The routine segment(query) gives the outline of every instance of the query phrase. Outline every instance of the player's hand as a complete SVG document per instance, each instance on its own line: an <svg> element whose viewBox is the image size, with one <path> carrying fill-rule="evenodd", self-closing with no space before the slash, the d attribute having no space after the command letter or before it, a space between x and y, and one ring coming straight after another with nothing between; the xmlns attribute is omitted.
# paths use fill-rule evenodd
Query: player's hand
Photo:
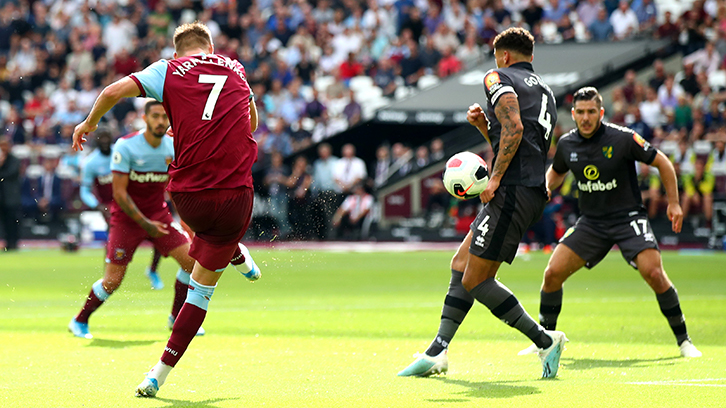
<svg viewBox="0 0 726 408"><path fill-rule="evenodd" d="M83 143L87 142L86 136L90 133L94 131L98 128L98 124L92 125L87 122L88 121L84 121L76 126L74 130L73 137L73 142L72 147L74 151L83 150Z"/></svg>
<svg viewBox="0 0 726 408"><path fill-rule="evenodd" d="M169 231L166 229L168 225L158 221L151 220L145 229L152 238L158 238L169 234Z"/></svg>
<svg viewBox="0 0 726 408"><path fill-rule="evenodd" d="M499 186L499 180L490 180L485 189L480 195L480 199L482 203L486 204L494 198L495 192Z"/></svg>
<svg viewBox="0 0 726 408"><path fill-rule="evenodd" d="M467 114L467 119L470 124L480 129L486 129L488 122L483 110L481 106L477 102L469 107Z"/></svg>
<svg viewBox="0 0 726 408"><path fill-rule="evenodd" d="M546 187L546 193L548 198L548 202L551 201L552 197L552 192L550 188L548 187Z"/></svg>
<svg viewBox="0 0 726 408"><path fill-rule="evenodd" d="M676 233L680 233L682 228L683 218L683 212L681 206L677 203L673 203L668 205L667 210L667 214L668 218L672 223L672 230Z"/></svg>
<svg viewBox="0 0 726 408"><path fill-rule="evenodd" d="M166 132L167 135L173 138L174 137L174 133L171 127L170 125Z"/></svg>

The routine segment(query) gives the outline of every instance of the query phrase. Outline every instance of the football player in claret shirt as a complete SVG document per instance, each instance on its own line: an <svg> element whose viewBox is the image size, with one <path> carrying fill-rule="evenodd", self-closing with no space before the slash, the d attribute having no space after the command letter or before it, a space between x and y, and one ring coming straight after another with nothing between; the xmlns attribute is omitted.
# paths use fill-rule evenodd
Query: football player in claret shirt
<svg viewBox="0 0 726 408"><path fill-rule="evenodd" d="M542 377L552 378L557 375L561 353L567 340L563 332L547 331L529 316L513 293L495 278L502 262L512 263L525 231L541 218L547 201L545 186L545 164L552 131L557 119L556 106L552 91L533 70L534 37L523 28L509 28L498 35L493 42L497 68L486 73L483 80L487 106L486 113L479 104L472 105L467 112L467 119L491 144L495 155L491 178L480 198L485 205L471 225L470 230L452 259L450 286L443 305L438 333L426 351L418 355L414 362L397 374L401 376L426 376L448 371L447 349L458 328L476 300L485 305L496 317L528 337L537 345L543 368Z"/></svg>
<svg viewBox="0 0 726 408"><path fill-rule="evenodd" d="M257 157L257 145L251 133L257 129L257 112L243 66L237 61L215 53L210 32L204 24L196 22L179 26L175 31L173 40L175 51L174 60L159 60L142 71L123 78L105 88L99 96L87 119L75 128L73 148L81 148L87 134L95 129L101 117L123 97L150 97L160 102L168 115L173 133L174 157L169 168L170 179L168 188L180 218L195 232L189 254L195 260L186 300L177 317L169 340L160 359L136 389L136 396L155 396L171 370L183 355L204 319L217 282L229 263L250 280L258 279L261 273L245 246L240 243L250 223L253 203L253 183L251 169Z"/></svg>
<svg viewBox="0 0 726 408"><path fill-rule="evenodd" d="M604 111L601 94L594 87L585 87L574 93L572 113L577 128L560 137L553 163L547 173L547 187L550 192L561 184L570 170L577 180L581 215L574 226L567 231L553 253L544 273L544 281L541 292L540 323L549 330L554 330L562 307L563 285L567 278L583 267L592 268L603 259L616 243L627 262L638 271L655 293L661 311L667 320L684 357L700 357L701 353L692 343L687 331L677 292L664 270L657 242L649 223L638 185L635 162L639 161L658 168L668 199L667 214L672 223L673 232L680 233L684 214L679 203L676 172L668 157L653 147L638 134L630 129L602 122ZM535 348L531 347L519 353L526 354Z"/></svg>
<svg viewBox="0 0 726 408"><path fill-rule="evenodd" d="M93 338L88 328L88 321L92 313L98 309L120 285L125 275L127 267L139 245L145 240L150 240L161 255L173 257L180 264L175 287L175 295L168 324L171 328L186 299L190 273L195 262L189 255L189 240L185 232L174 221L164 199L164 192L168 179L167 168L174 156L172 141L166 133L169 123L167 115L159 102L153 100L146 103L143 118L146 123L146 129L120 138L113 147L110 166L112 173L112 197L109 235L107 243L105 274L103 278L94 283L83 307L79 313L69 324L69 329L76 337ZM198 334L204 334L202 329Z"/></svg>
<svg viewBox="0 0 726 408"><path fill-rule="evenodd" d="M110 129L105 128L97 130L94 134L97 148L82 161L81 168L81 176L80 197L84 204L88 207L102 212L106 221L110 221L110 208L113 201L111 161L111 153L113 141ZM164 285L157 271L161 253L154 247L152 263L146 270L146 274L150 281L153 289L158 290L163 289Z"/></svg>

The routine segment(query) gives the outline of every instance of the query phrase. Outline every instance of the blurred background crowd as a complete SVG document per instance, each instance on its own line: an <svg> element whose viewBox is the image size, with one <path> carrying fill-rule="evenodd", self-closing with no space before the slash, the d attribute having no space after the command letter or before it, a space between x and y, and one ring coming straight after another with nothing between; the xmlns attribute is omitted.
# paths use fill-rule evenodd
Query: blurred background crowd
<svg viewBox="0 0 726 408"><path fill-rule="evenodd" d="M0 0L0 123L4 135L0 145L0 177L17 182L5 183L0 200L6 232L18 218L32 220L35 229L85 208L78 196L80 156L68 150L74 126L85 118L99 92L114 80L139 70L161 58L173 58L172 32L179 23L201 20L213 33L216 52L241 61L256 96L261 128L254 134L260 149L255 171L263 175L256 213L285 238L365 237L376 212L371 193L391 180L445 159L441 140L431 140L417 147L392 141L379 147L375 163L355 157L355 146L347 145L336 153L323 141L373 116L376 109L413 94L489 57L494 37L509 26L527 27L541 43L622 41L635 37L671 39L683 57L680 69L668 71L660 60L654 63L655 75L643 82L630 71L605 106L609 121L631 127L671 156L679 172L685 211L704 215L698 222L709 228L713 198L726 193L726 160L724 156L726 84L726 4L715 0L697 0L681 14L661 13L653 0L423 0L201 0ZM140 117L143 100L129 99L118 104L104 119L117 138L145 126ZM467 204L453 204L439 183L431 183L426 213L438 209L462 226ZM653 218L663 212L663 189L646 165L641 172L643 194ZM555 216L544 228L540 242L551 243L559 227ZM318 157L294 156L313 145Z"/></svg>

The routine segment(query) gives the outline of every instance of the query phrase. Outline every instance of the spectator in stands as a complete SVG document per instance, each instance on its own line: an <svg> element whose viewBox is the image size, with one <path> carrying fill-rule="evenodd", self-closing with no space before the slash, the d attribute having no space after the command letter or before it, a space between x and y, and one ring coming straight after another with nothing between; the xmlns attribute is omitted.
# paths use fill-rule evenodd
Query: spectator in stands
<svg viewBox="0 0 726 408"><path fill-rule="evenodd" d="M672 11L665 11L664 15L664 19L663 23L659 26L654 34L655 38L666 39L670 39L676 41L678 37L680 30L677 23L672 21Z"/></svg>
<svg viewBox="0 0 726 408"><path fill-rule="evenodd" d="M714 148L709 159L711 169L715 179L716 184L715 189L716 193L720 195L720 198L726 198L726 135L722 130L719 134L718 138L714 143Z"/></svg>
<svg viewBox="0 0 726 408"><path fill-rule="evenodd" d="M319 91L315 88L313 88L313 96L312 100L308 102L305 108L305 112L306 116L315 120L317 124L323 120L323 114L326 110L325 106L320 100Z"/></svg>
<svg viewBox="0 0 726 408"><path fill-rule="evenodd" d="M342 157L336 163L334 173L334 179L338 187L338 191L345 195L353 193L355 185L364 182L367 176L367 172L365 162L361 159L355 156L356 150L354 145L349 143L342 146Z"/></svg>
<svg viewBox="0 0 726 408"><path fill-rule="evenodd" d="M290 137L294 153L310 146L312 143L312 134L307 130L303 126L303 118L297 118L299 119L290 126Z"/></svg>
<svg viewBox="0 0 726 408"><path fill-rule="evenodd" d="M436 138L431 141L430 148L430 158L432 162L436 162L444 159L445 157L444 147L442 139Z"/></svg>
<svg viewBox="0 0 726 408"><path fill-rule="evenodd" d="M270 154L273 152L279 152L284 157L289 156L293 151L292 143L288 132L287 131L287 126L285 122L282 118L277 118L274 126L272 130L261 147L261 148L265 153Z"/></svg>
<svg viewBox="0 0 726 408"><path fill-rule="evenodd" d="M694 66L693 62L686 62L684 60L682 76L679 83L684 91L689 95L693 97L699 93L701 87L699 83L696 75L694 71Z"/></svg>
<svg viewBox="0 0 726 408"><path fill-rule="evenodd" d="M286 182L286 186L289 192L289 199L288 203L289 215L289 221L291 225L291 234L290 238L297 239L306 239L310 238L312 226L311 219L309 215L312 194L310 189L312 182L312 177L308 171L308 162L304 155L296 156L293 166L292 171Z"/></svg>
<svg viewBox="0 0 726 408"><path fill-rule="evenodd" d="M12 154L12 139L8 136L0 136L0 221L4 235L5 241L5 251L18 249L19 231L19 215L21 204L21 199L20 160Z"/></svg>
<svg viewBox="0 0 726 408"><path fill-rule="evenodd" d="M646 100L639 104L639 111L644 122L652 129L659 127L663 121L664 114L662 106L659 101L655 88L648 87L646 90Z"/></svg>
<svg viewBox="0 0 726 408"><path fill-rule="evenodd" d="M425 145L420 145L422 146L417 147L415 155L414 163L414 170L420 170L428 166L430 162L429 151Z"/></svg>
<svg viewBox="0 0 726 408"><path fill-rule="evenodd" d="M710 75L721 67L723 61L720 53L716 50L713 42L707 42L704 48L694 52L691 54L683 58L683 65L693 64L693 71L697 74L704 72L708 75Z"/></svg>
<svg viewBox="0 0 726 408"><path fill-rule="evenodd" d="M522 18L525 22L530 28L531 31L536 25L537 26L542 19L543 15L543 9L537 0L529 0L528 7L521 11ZM599 0L588 0L593 2L597 2Z"/></svg>
<svg viewBox="0 0 726 408"><path fill-rule="evenodd" d="M604 8L601 1L597 0L584 0L579 3L576 10L578 16L580 20L586 27L590 27L592 23L596 22L600 10L604 10Z"/></svg>
<svg viewBox="0 0 726 408"><path fill-rule="evenodd" d="M383 144L376 149L376 161L373 166L371 173L374 177L374 187L378 188L387 182L392 162L391 161L389 145Z"/></svg>
<svg viewBox="0 0 726 408"><path fill-rule="evenodd" d="M424 24L422 19L421 12L420 8L416 7L412 7L409 11L408 17L401 27L401 32L407 29L411 31L412 38L417 45L420 38L423 33L424 28Z"/></svg>
<svg viewBox="0 0 726 408"><path fill-rule="evenodd" d="M439 62L437 70L439 77L444 78L459 72L462 68L462 64L460 60L453 54L453 48L449 47L444 50L441 60Z"/></svg>
<svg viewBox="0 0 726 408"><path fill-rule="evenodd" d="M684 217L687 217L692 207L699 207L705 218L707 228L711 227L712 214L713 208L713 193L715 185L715 176L710 170L706 168L705 160L697 159L695 162L694 173L681 175L684 193L682 199L682 205Z"/></svg>
<svg viewBox="0 0 726 408"><path fill-rule="evenodd" d="M351 78L363 74L363 65L357 60L354 52L350 52L347 59L341 63L339 68L340 76L343 80L347 82Z"/></svg>
<svg viewBox="0 0 726 408"><path fill-rule="evenodd" d="M312 214L316 221L313 225L317 225L316 237L323 240L329 236L331 225L330 221L334 212L338 205L339 201L338 185L335 181L335 171L338 158L332 155L332 149L330 145L326 143L321 143L317 148L318 157L313 164L312 184L313 196L313 209Z"/></svg>
<svg viewBox="0 0 726 408"><path fill-rule="evenodd" d="M426 204L426 217L429 222L429 227L434 228L440 227L444 220L445 215L451 203L451 197L444 187L443 182L440 178L429 179L431 182L429 186L428 197ZM436 220L440 217L440 221Z"/></svg>
<svg viewBox="0 0 726 408"><path fill-rule="evenodd" d="M419 78L424 75L424 66L419 56L418 47L415 42L410 42L409 45L410 54L401 61L401 75L404 79L405 86L414 87L417 85Z"/></svg>
<svg viewBox="0 0 726 408"><path fill-rule="evenodd" d="M598 42L603 42L608 41L612 38L613 34L613 27L608 18L607 13L603 8L602 10L598 11L597 19L589 26L589 30L591 35L592 40Z"/></svg>
<svg viewBox="0 0 726 408"><path fill-rule="evenodd" d="M372 195L367 193L363 183L356 183L352 189L352 193L346 198L338 209L333 217L333 226L337 228L337 239L346 239L357 240L361 238L361 232L365 218L370 212L373 206L374 200Z"/></svg>
<svg viewBox="0 0 726 408"><path fill-rule="evenodd" d="M413 156L410 149L403 144L403 143L393 143L391 150L392 158L392 170L397 177L402 177L408 174L413 168L412 160Z"/></svg>
<svg viewBox="0 0 726 408"><path fill-rule="evenodd" d="M684 94L685 92L682 87L678 84L674 84L674 76L669 73L664 83L658 90L658 99L662 107L667 110L671 110L675 109L678 104L678 98Z"/></svg>
<svg viewBox="0 0 726 408"><path fill-rule="evenodd" d="M621 0L617 9L610 15L610 22L613 27L613 32L616 39L623 40L631 37L638 33L639 28L639 24L637 16L626 0Z"/></svg>
<svg viewBox="0 0 726 408"><path fill-rule="evenodd" d="M21 197L23 210L25 218L34 218L36 222L49 223L54 223L60 220L61 211L64 206L63 198L61 192L61 179L56 175L56 170L58 163L58 158L46 157L43 162L44 173L38 178L31 178L27 177L23 182L21 190Z"/></svg>
<svg viewBox="0 0 726 408"><path fill-rule="evenodd" d="M396 76L396 72L394 67L392 64L390 59L386 58L381 58L378 62L377 68L373 77L374 84L383 90L383 96L390 98L394 97L397 86L395 82Z"/></svg>
<svg viewBox="0 0 726 408"><path fill-rule="evenodd" d="M542 18L556 23L560 21L564 15L568 13L569 11L568 3L566 1L554 0L549 0L549 2L544 6Z"/></svg>
<svg viewBox="0 0 726 408"><path fill-rule="evenodd" d="M442 57L441 53L435 47L434 41L432 36L428 36L425 45L420 53L420 58L423 65L426 74L433 74L436 72L437 66Z"/></svg>
<svg viewBox="0 0 726 408"><path fill-rule="evenodd" d="M266 170L263 182L267 190L268 197L269 202L270 214L275 221L281 237L286 237L290 231L290 227L288 221L288 196L287 192L288 170L284 164L282 155L278 152L271 152L271 164Z"/></svg>
<svg viewBox="0 0 726 408"><path fill-rule="evenodd" d="M467 34L463 45L459 47L455 54L457 58L461 61L464 66L468 69L472 68L476 64L477 64L483 55L481 48L478 46L477 42L476 34L472 32L472 33Z"/></svg>
<svg viewBox="0 0 726 408"><path fill-rule="evenodd" d="M4 121L4 134L10 137L13 144L24 144L26 141L26 133L20 113L17 107L11 104L7 117Z"/></svg>
<svg viewBox="0 0 726 408"><path fill-rule="evenodd" d="M679 129L683 128L690 129L693 123L692 120L692 110L685 93L678 97L678 105L674 108L675 124L676 128Z"/></svg>
<svg viewBox="0 0 726 408"><path fill-rule="evenodd" d="M352 89L348 89L348 96L349 102L344 106L343 113L347 120L349 126L353 126L357 124L361 121L362 117L362 108L360 104L356 101L355 97L355 93Z"/></svg>
<svg viewBox="0 0 726 408"><path fill-rule="evenodd" d="M644 138L648 141L651 141L653 137L652 131L649 125L644 121L643 121L640 109L637 105L630 105L628 108L628 115L626 115L626 125Z"/></svg>
<svg viewBox="0 0 726 408"><path fill-rule="evenodd" d="M710 109L708 111L704 116L704 125L706 128L713 129L717 128L723 125L724 123L722 114L719 108L719 101L713 100L710 105Z"/></svg>
<svg viewBox="0 0 726 408"><path fill-rule="evenodd" d="M635 96L637 83L636 80L636 74L634 70L630 69L625 72L624 80L625 78L625 84L621 88L623 96L627 104L632 104L635 102L636 94Z"/></svg>
<svg viewBox="0 0 726 408"><path fill-rule="evenodd" d="M647 33L654 31L657 27L657 21L658 13L656 5L653 0L640 0L634 8L639 24L639 31Z"/></svg>

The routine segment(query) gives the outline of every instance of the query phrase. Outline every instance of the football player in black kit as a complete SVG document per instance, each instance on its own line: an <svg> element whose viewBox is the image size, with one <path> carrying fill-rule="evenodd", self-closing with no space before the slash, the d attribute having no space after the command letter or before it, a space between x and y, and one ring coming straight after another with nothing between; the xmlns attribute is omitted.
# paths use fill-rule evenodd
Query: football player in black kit
<svg viewBox="0 0 726 408"><path fill-rule="evenodd" d="M540 219L547 200L545 185L545 165L552 130L557 120L555 99L550 89L532 69L534 39L530 33L521 28L510 28L499 34L493 44L497 68L486 73L483 81L487 104L486 114L479 104L472 105L467 112L467 120L491 143L495 156L490 180L480 199L485 204L452 260L450 286L444 302L438 334L424 354L418 354L414 362L400 372L398 376L425 376L446 372L448 368L447 348L462 321L476 300L482 303L498 318L524 334L536 344L543 366L542 376L548 378L556 377L562 350L567 340L563 332L547 331L528 315L511 291L494 278L502 262L511 263L515 256L519 243L528 227Z"/></svg>
<svg viewBox="0 0 726 408"><path fill-rule="evenodd" d="M684 215L679 204L676 174L670 160L631 129L602 122L604 113L601 96L594 87L585 87L574 93L572 113L577 128L559 138L553 163L547 173L547 189L551 191L561 185L568 171L572 171L577 181L577 187L580 191L579 206L582 214L574 226L567 231L553 253L546 268L541 293L540 324L550 331L555 329L562 302L562 287L566 279L584 266L590 269L603 259L616 243L622 255L629 264L637 269L656 294L657 301L677 340L683 357L700 357L701 353L690 340L676 290L664 271L658 246L649 223L638 185L635 162L640 161L657 168L665 188L668 201L667 214L675 234L680 232ZM536 348L531 346L519 354L527 354Z"/></svg>

